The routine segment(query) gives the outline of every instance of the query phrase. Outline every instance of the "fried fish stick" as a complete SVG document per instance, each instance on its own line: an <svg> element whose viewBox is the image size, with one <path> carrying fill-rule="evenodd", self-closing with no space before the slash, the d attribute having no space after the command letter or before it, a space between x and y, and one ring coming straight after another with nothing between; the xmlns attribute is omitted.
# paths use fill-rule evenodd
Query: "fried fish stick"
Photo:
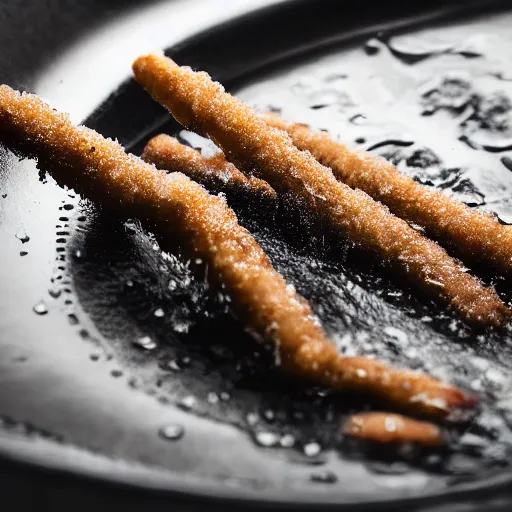
<svg viewBox="0 0 512 512"><path fill-rule="evenodd" d="M411 443L418 444L430 447L439 447L446 444L446 440L438 426L428 423L411 419L400 415L385 413L363 413L351 416L345 423L343 427L343 433L348 436L376 443L387 444L396 444Z"/></svg>
<svg viewBox="0 0 512 512"><path fill-rule="evenodd" d="M209 267L208 277L217 285L222 285L231 298L234 310L248 328L261 338L276 345L284 369L295 373L304 379L336 388L365 392L382 397L400 408L441 418L460 408L469 408L475 405L476 398L424 374L393 369L383 363L363 358L345 358L339 355L333 343L329 341L309 306L272 267L264 252L247 230L240 226L235 215L221 198L208 194L204 188L180 173L168 174L125 152L117 142L104 138L96 132L85 127L75 127L66 116L58 113L36 96L17 92L4 85L0 89L0 140L12 149L27 156L38 158L61 186L72 188L88 199L113 208L120 214L130 218L136 217L155 233L164 248L178 241L184 254L192 259L201 258Z"/></svg>
<svg viewBox="0 0 512 512"><path fill-rule="evenodd" d="M236 198L267 204L271 204L277 202L277 194L267 182L254 177L247 177L232 164L228 162L221 153L210 157L203 157L200 152L182 144L176 139L165 134L161 134L148 141L141 158L145 161L153 164L159 169L180 172L203 185L212 193L225 193L228 199Z"/></svg>
<svg viewBox="0 0 512 512"><path fill-rule="evenodd" d="M469 322L501 326L509 316L509 311L492 289L485 288L477 279L467 274L458 262L453 259L438 245L422 236L362 191L352 189L335 178L331 171L322 165L309 153L298 150L286 133L271 127L250 108L224 91L221 85L212 81L208 74L179 66L171 60L161 55L140 56L133 64L135 79L145 87L155 100L165 106L182 125L210 138L241 171L267 181L280 196L293 197L306 212L311 212L317 222L331 231L342 234L396 267L411 282L434 298L448 305Z"/></svg>
<svg viewBox="0 0 512 512"><path fill-rule="evenodd" d="M487 213L477 210L471 209L463 203L439 191L423 186L401 172L383 158L357 152L340 143L333 141L326 133L315 133L303 125L285 122L273 114L266 114L263 119L271 126L286 131L300 150L308 150L323 165L330 168L337 179L354 188L361 189L376 200L388 206L395 215L425 228L431 235L457 249L461 256L467 255L472 261L478 260L492 265L508 274L512 269L512 229L508 226L504 226Z"/></svg>

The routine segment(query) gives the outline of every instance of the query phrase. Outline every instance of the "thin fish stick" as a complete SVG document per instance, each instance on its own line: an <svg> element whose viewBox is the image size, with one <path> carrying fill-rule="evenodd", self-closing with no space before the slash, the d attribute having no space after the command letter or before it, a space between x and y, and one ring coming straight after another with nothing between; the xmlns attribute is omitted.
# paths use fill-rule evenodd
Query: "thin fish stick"
<svg viewBox="0 0 512 512"><path fill-rule="evenodd" d="M310 153L299 151L285 133L269 126L250 108L224 91L221 85L212 81L208 74L180 66L162 55L146 55L138 58L133 65L135 77L140 84L145 87L155 100L165 106L182 125L210 138L241 171L267 181L279 195L294 197L305 210L311 212L317 222L331 231L342 234L384 260L393 264L407 279L421 290L455 310L470 323L501 326L509 316L509 311L492 289L486 288L475 278L470 275L438 245L422 236L362 191L352 189L335 178L331 171L316 161Z"/></svg>
<svg viewBox="0 0 512 512"><path fill-rule="evenodd" d="M340 143L333 141L326 133L316 133L303 125L285 122L273 114L264 115L265 120L270 126L286 131L299 149L309 151L323 165L331 169L335 177L351 187L361 189L376 200L388 206L391 212L403 219L421 226L440 241L456 248L461 257L467 256L472 261L478 260L492 265L503 272L508 273L512 270L512 227L502 225L490 215L482 211L471 209L463 203L439 191L423 186L401 172L383 158L355 151Z"/></svg>
<svg viewBox="0 0 512 512"><path fill-rule="evenodd" d="M60 185L72 188L88 199L113 208L120 214L130 218L136 217L155 233L164 248L178 241L184 254L192 259L201 258L209 267L208 277L217 285L223 286L231 298L235 311L249 329L262 339L275 344L284 369L295 373L304 379L336 388L367 392L384 398L397 407L443 419L459 408L469 408L475 406L476 398L456 388L420 373L392 369L383 363L363 358L344 358L339 355L333 343L329 341L309 306L272 267L264 252L247 230L240 226L235 215L219 197L209 195L204 188L180 173L168 174L125 152L119 144L85 127L75 127L66 115L58 113L36 96L17 92L4 85L0 89L0 141L19 153L39 159Z"/></svg>
<svg viewBox="0 0 512 512"><path fill-rule="evenodd" d="M205 157L199 152L181 143L176 139L165 134L161 134L148 141L141 158L145 161L153 164L159 169L180 172L203 185L212 193L225 193L228 199L238 198L270 205L277 202L277 194L267 182L254 177L247 177L232 164L226 161L224 156L220 153L211 157Z"/></svg>
<svg viewBox="0 0 512 512"><path fill-rule="evenodd" d="M411 419L400 415L385 413L376 413L362 413L351 416L345 423L343 427L343 433L348 436L371 442L383 444L397 444L412 443L430 447L439 447L446 444L446 440L438 426L428 423Z"/></svg>

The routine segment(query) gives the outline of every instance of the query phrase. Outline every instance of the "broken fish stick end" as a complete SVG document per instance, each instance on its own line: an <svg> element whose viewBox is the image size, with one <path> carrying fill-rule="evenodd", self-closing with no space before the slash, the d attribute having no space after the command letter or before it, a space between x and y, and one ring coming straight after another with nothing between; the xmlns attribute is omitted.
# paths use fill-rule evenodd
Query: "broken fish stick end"
<svg viewBox="0 0 512 512"><path fill-rule="evenodd" d="M376 412L368 412L354 415L348 418L343 425L342 431L345 435L362 440L380 444L398 444L411 443L431 447L441 447L447 443L447 439L442 430L437 426L430 423L416 420L396 414Z"/></svg>

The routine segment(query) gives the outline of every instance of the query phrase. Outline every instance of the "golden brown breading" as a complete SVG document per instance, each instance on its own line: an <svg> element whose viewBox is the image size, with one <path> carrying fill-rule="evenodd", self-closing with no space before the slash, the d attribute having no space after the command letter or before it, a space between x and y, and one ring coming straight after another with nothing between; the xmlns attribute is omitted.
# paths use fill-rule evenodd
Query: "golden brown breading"
<svg viewBox="0 0 512 512"><path fill-rule="evenodd" d="M411 419L400 415L385 413L370 413L352 415L345 423L343 427L343 431L346 435L367 441L384 444L397 443L413 443L431 447L438 447L446 444L446 440L440 428L432 424Z"/></svg>
<svg viewBox="0 0 512 512"><path fill-rule="evenodd" d="M321 163L331 169L336 178L354 188L361 189L375 199L388 206L395 215L424 228L441 242L456 248L461 256L466 255L470 261L478 260L489 263L508 274L512 269L512 227L502 225L487 213L470 208L463 203L441 192L421 185L399 171L392 164L381 158L353 150L342 144L334 141L325 133L315 133L303 125L285 122L273 114L263 116L265 120L270 126L286 131L299 149L309 151Z"/></svg>
<svg viewBox="0 0 512 512"><path fill-rule="evenodd" d="M206 187L212 193L225 193L228 199L239 198L270 204L275 203L277 199L277 194L267 182L254 177L247 177L232 164L227 161L221 153L210 157L203 157L200 152L182 144L174 138L164 134L160 134L149 141L146 146L142 156L143 160L154 165L159 169L182 173Z"/></svg>
<svg viewBox="0 0 512 512"><path fill-rule="evenodd" d="M457 311L469 322L501 326L511 313L492 289L485 288L478 280L470 275L438 245L422 236L362 191L355 190L336 180L332 172L314 159L310 153L299 151L285 133L269 126L250 108L227 93L204 72L194 72L189 68L179 66L161 54L138 57L133 66L135 77L159 103L165 106L182 125L210 138L241 171L267 181L279 195L292 196L306 212L312 212L316 221L331 231L344 234L364 248L373 252L385 261L391 263L410 281L420 289Z"/></svg>
<svg viewBox="0 0 512 512"><path fill-rule="evenodd" d="M284 368L296 373L305 379L337 388L368 392L386 399L403 409L443 418L455 409L475 406L476 398L420 373L391 369L383 363L363 358L342 358L328 339L309 306L272 267L264 252L247 230L240 226L235 215L220 198L210 195L199 185L180 173L166 174L131 154L127 154L117 142L104 138L96 132L85 127L75 127L66 116L56 112L36 96L17 92L4 85L0 87L0 140L13 149L31 157L35 157L48 168L61 186L68 186L89 199L116 209L120 214L130 218L137 217L155 233L164 248L179 241L186 256L200 259L209 266L208 277L224 287L231 298L235 311L249 329L261 338L275 344Z"/></svg>

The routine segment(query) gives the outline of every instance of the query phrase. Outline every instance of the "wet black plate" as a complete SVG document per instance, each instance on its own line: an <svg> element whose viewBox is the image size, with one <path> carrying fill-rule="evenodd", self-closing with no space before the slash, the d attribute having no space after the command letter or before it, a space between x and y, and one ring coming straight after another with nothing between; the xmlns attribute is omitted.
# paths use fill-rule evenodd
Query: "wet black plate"
<svg viewBox="0 0 512 512"><path fill-rule="evenodd" d="M500 333L472 332L451 315L411 293L382 266L348 245L334 246L306 226L298 232L281 212L261 212L244 203L231 205L267 251L273 263L311 303L341 352L387 358L398 365L422 369L480 393L483 404L480 416L458 433L443 454L413 450L378 451L353 444L339 433L347 413L380 407L364 399L304 388L278 374L272 351L257 347L232 316L226 298L209 290L195 263L161 251L157 242L134 221L124 222L56 187L51 178L41 182L33 162L19 161L0 148L1 340L0 448L6 457L164 493L162 500L180 497L243 500L253 504L394 506L409 509L443 503L490 500L496 508L506 503L512 440L512 338L509 330ZM512 222L512 81L510 24L512 16L501 3L419 2L405 10L399 1L376 7L365 1L356 6L334 1L252 2L252 12L234 2L189 1L117 6L117 2L83 2L68 11L26 11L39 20L45 39L40 54L5 34L0 81L39 93L56 106L139 154L150 135L164 130L207 152L215 149L195 135L183 131L127 77L131 60L140 52L164 47L179 63L206 70L244 100L262 110L278 110L284 116L327 131L344 142L384 155L425 185L439 187L474 207L489 210L504 223ZM13 30L27 26L13 1L3 8ZM481 268L476 270L508 300L508 283Z"/></svg>

